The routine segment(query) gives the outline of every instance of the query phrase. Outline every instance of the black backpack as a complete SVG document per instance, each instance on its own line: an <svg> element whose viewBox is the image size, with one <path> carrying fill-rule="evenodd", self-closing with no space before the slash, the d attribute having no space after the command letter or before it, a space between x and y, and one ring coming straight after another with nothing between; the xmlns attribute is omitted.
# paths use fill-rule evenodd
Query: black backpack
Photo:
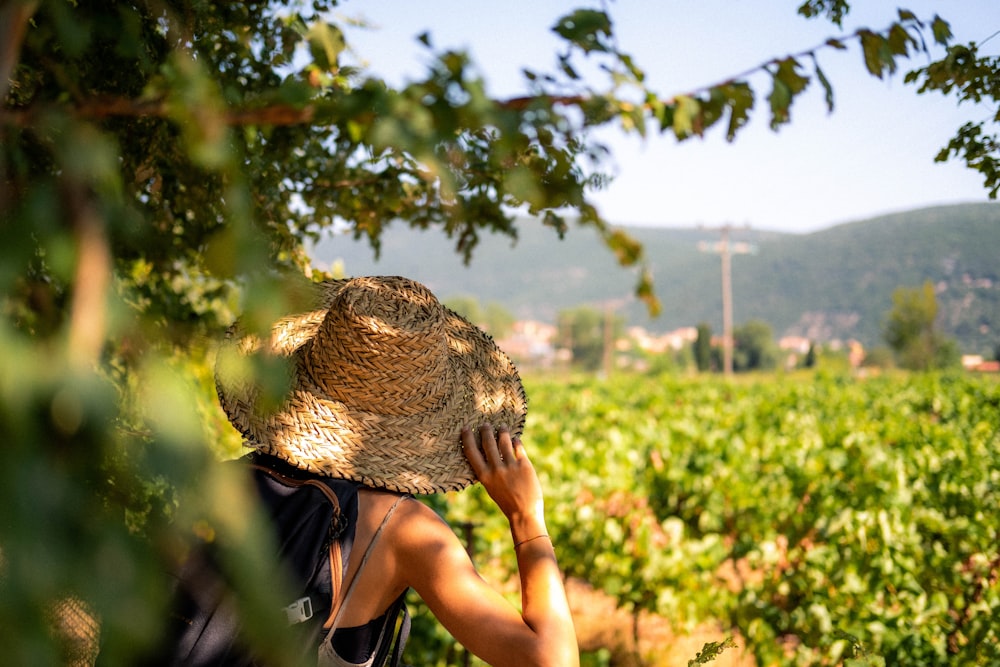
<svg viewBox="0 0 1000 667"><path fill-rule="evenodd" d="M277 543L276 566L284 567L295 581L297 595L283 608L295 646L301 647L300 664L315 665L318 645L326 633L323 626L340 591L353 545L358 509L358 483L315 475L294 467L278 458L254 453L232 464L249 467L260 498L271 517ZM179 574L169 646L157 656L161 664L247 666L259 664L246 647L239 616L228 598L228 589L212 554L206 551L191 558ZM403 616L393 650L391 665L398 665L410 625L402 595L388 612L393 625L401 612ZM386 642L373 664L384 665L391 642Z"/></svg>

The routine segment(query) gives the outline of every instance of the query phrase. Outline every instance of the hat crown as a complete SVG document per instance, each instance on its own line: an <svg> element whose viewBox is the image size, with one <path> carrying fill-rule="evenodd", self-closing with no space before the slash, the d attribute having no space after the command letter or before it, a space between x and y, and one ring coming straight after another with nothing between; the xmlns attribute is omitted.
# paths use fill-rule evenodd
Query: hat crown
<svg viewBox="0 0 1000 667"><path fill-rule="evenodd" d="M352 280L338 293L304 352L307 362L300 367L314 384L330 397L368 412L400 415L411 414L432 408L444 401L450 370L446 329L446 310L428 289L417 282L401 277L377 279L359 278Z"/></svg>

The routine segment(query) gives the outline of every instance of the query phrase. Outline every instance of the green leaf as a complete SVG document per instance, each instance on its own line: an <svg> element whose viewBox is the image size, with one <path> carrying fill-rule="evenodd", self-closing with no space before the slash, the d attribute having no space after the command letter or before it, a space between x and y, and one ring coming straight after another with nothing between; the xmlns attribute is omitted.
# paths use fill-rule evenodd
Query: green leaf
<svg viewBox="0 0 1000 667"><path fill-rule="evenodd" d="M727 140L731 141L735 138L736 132L744 126L749 120L749 111L754 105L754 94L752 89L746 82L736 82L723 87L727 98L730 111L730 118L727 131Z"/></svg>
<svg viewBox="0 0 1000 667"><path fill-rule="evenodd" d="M174 51L168 58L168 64L164 69L165 76L171 85L167 102L168 115L179 127L188 153L196 164L211 169L218 169L229 163L231 158L231 147L228 141L229 131L224 118L225 108L216 80L206 71L204 62L180 51Z"/></svg>
<svg viewBox="0 0 1000 667"><path fill-rule="evenodd" d="M824 90L824 98L829 112L832 113L834 109L834 96L833 89L825 74L814 57L815 71L816 76Z"/></svg>
<svg viewBox="0 0 1000 667"><path fill-rule="evenodd" d="M560 56L558 59L560 70L571 80L579 80L579 75L574 68L573 68L569 58L565 56Z"/></svg>
<svg viewBox="0 0 1000 667"><path fill-rule="evenodd" d="M699 112L700 106L698 100L689 96L682 95L676 97L673 121L673 129L677 138L682 139L687 138L693 134L695 130L695 118Z"/></svg>
<svg viewBox="0 0 1000 667"><path fill-rule="evenodd" d="M694 659L688 661L688 667L707 664L717 658L728 648L735 647L735 643L732 637L728 637L720 642L707 642Z"/></svg>
<svg viewBox="0 0 1000 667"><path fill-rule="evenodd" d="M890 29L887 42L892 53L896 55L907 55L909 50L908 48L910 44L916 45L917 43L905 28L896 22Z"/></svg>
<svg viewBox="0 0 1000 667"><path fill-rule="evenodd" d="M628 104L625 108L620 111L619 116L621 120L623 129L627 132L631 131L635 131L641 136L646 136L646 119L644 109L640 106Z"/></svg>
<svg viewBox="0 0 1000 667"><path fill-rule="evenodd" d="M882 54L885 41L882 36L868 30L861 30L859 34L863 51L865 66L872 75L881 79L885 65L882 59Z"/></svg>
<svg viewBox="0 0 1000 667"><path fill-rule="evenodd" d="M587 125L599 125L609 121L616 117L617 113L617 107L613 104L614 100L606 96L594 96L583 99L580 104L580 109L584 114Z"/></svg>
<svg viewBox="0 0 1000 667"><path fill-rule="evenodd" d="M795 58L786 58L778 63L777 69L773 74L773 87L769 99L772 112L771 128L775 129L780 125L789 121L790 117L790 108L795 96L803 91L810 80L797 72L799 65Z"/></svg>
<svg viewBox="0 0 1000 667"><path fill-rule="evenodd" d="M276 90L276 98L283 102L295 106L303 106L311 100L315 89L305 81L291 77L287 77Z"/></svg>
<svg viewBox="0 0 1000 667"><path fill-rule="evenodd" d="M662 305L655 292L652 274L648 267L644 267L640 274L640 278L635 290L636 296L646 305L648 313L650 317L656 317L662 312Z"/></svg>
<svg viewBox="0 0 1000 667"><path fill-rule="evenodd" d="M841 28L843 19L849 11L850 5L847 0L806 0L798 9L798 13L807 18L814 18L821 15L825 15L829 20Z"/></svg>
<svg viewBox="0 0 1000 667"><path fill-rule="evenodd" d="M538 186L539 180L538 176L525 166L517 166L507 172L504 178L504 191L520 202L525 202L536 208L540 208L544 203L541 193Z"/></svg>
<svg viewBox="0 0 1000 667"><path fill-rule="evenodd" d="M709 92L708 99L701 99L701 108L699 133L702 133L720 120L727 106L728 99L719 87L714 87Z"/></svg>
<svg viewBox="0 0 1000 667"><path fill-rule="evenodd" d="M605 243L614 253L620 265L625 266L630 266L636 263L642 257L643 247L644 246L622 229L614 229L605 235Z"/></svg>
<svg viewBox="0 0 1000 667"><path fill-rule="evenodd" d="M337 69L339 56L346 47L344 35L338 26L331 24L317 21L311 25L306 36L309 44L310 53L316 65L325 71L332 71Z"/></svg>
<svg viewBox="0 0 1000 667"><path fill-rule="evenodd" d="M772 80L773 85L772 90L768 98L772 114L771 125L772 129L776 129L779 125L788 121L790 115L789 110L792 98L792 94L786 83L775 75Z"/></svg>
<svg viewBox="0 0 1000 667"><path fill-rule="evenodd" d="M637 83L642 83L645 79L645 74L634 62L631 56L624 54L620 54L619 59Z"/></svg>
<svg viewBox="0 0 1000 667"><path fill-rule="evenodd" d="M70 131L61 138L57 149L68 174L87 183L103 196L116 198L121 195L122 187L119 160L119 147L112 137L99 131L94 126L82 123L69 127Z"/></svg>
<svg viewBox="0 0 1000 667"><path fill-rule="evenodd" d="M888 73L891 74L895 72L897 67L895 59L895 54L892 46L889 40L883 37L879 51L879 57L883 64L884 69L888 70Z"/></svg>
<svg viewBox="0 0 1000 667"><path fill-rule="evenodd" d="M932 32L936 42L946 46L953 36L950 28L950 24L942 19L938 16L935 17L931 24Z"/></svg>
<svg viewBox="0 0 1000 667"><path fill-rule="evenodd" d="M595 52L607 52L611 50L604 40L612 35L612 25L609 17L605 12L596 10L578 9L559 19L552 29L556 34L579 47L586 53Z"/></svg>
<svg viewBox="0 0 1000 667"><path fill-rule="evenodd" d="M777 71L775 76L785 83L793 97L805 89L809 81L808 77L804 77L797 71L800 66L797 60L793 58L786 58L779 62Z"/></svg>

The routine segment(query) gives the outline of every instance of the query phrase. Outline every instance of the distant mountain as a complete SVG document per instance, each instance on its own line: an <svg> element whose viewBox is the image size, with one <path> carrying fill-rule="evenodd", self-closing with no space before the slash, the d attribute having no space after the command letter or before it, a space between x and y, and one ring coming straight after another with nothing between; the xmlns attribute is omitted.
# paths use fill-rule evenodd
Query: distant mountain
<svg viewBox="0 0 1000 667"><path fill-rule="evenodd" d="M869 346L880 344L880 329L894 289L900 286L918 286L929 279L937 288L941 330L958 340L963 351L991 354L1000 341L1000 204L969 204L916 210L841 225L805 235L752 230L733 231L731 241L749 245L753 252L731 257L735 325L754 319L767 321L778 335L801 335L819 341L854 338ZM345 275L396 274L419 279L443 299L458 295L473 295L483 303L497 302L519 317L553 321L560 310L580 305L609 306L633 323L657 332L706 322L716 331L722 330L720 255L698 248L719 241L717 231L692 229L626 228L644 244L664 312L653 320L632 296L636 272L620 268L592 230L572 227L563 240L536 220L523 220L516 243L506 237L484 236L469 267L463 265L450 240L437 230L415 231L398 222L384 233L379 261L367 244L343 235L325 239L313 250L317 266L340 262Z"/></svg>

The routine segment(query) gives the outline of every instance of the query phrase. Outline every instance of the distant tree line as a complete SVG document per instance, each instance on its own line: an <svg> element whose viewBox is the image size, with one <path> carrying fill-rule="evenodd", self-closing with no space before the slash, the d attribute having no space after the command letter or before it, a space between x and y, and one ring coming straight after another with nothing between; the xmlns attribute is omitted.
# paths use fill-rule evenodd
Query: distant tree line
<svg viewBox="0 0 1000 667"><path fill-rule="evenodd" d="M883 337L886 346L868 351L865 365L882 367L893 366L917 372L956 367L960 356L957 343L940 332L938 321L938 304L933 284L928 281L919 287L898 287L892 295L892 306L885 314ZM569 351L572 365L582 371L611 370L614 364L616 342L623 337L625 319L609 310L583 305L557 313L555 346ZM770 323L755 318L733 329L733 371L740 372L775 370L781 363L781 354ZM657 369L672 367L683 371L690 363L700 372L717 372L723 369L722 347L714 341L710 324L700 323L690 348L679 355L675 349L660 354L671 359L651 360L650 366ZM500 339L509 332L516 317L508 310L494 301L483 307L475 297L464 295L447 300L447 305ZM803 368L815 367L823 356L814 341L796 365ZM995 357L1000 358L1000 348Z"/></svg>

